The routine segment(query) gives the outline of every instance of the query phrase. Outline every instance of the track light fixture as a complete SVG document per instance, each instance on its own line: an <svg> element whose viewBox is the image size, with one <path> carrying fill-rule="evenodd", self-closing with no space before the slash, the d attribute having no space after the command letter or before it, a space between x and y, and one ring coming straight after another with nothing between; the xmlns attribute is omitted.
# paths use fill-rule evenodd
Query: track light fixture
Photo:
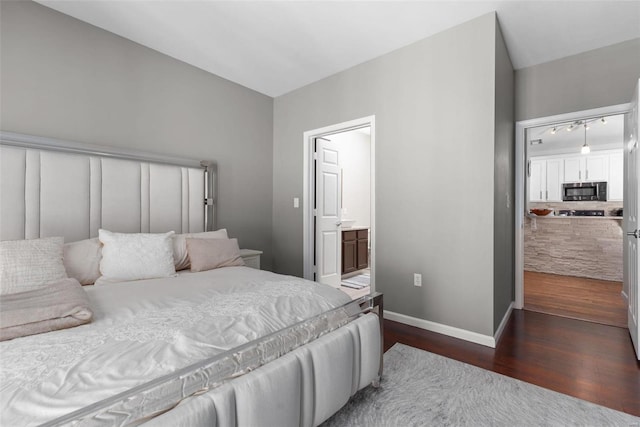
<svg viewBox="0 0 640 427"><path fill-rule="evenodd" d="M584 128L585 135L584 139L584 143L581 148L581 153L586 154L590 153L590 147L587 142L586 133L591 127L590 125L598 121L600 125L606 125L608 122L605 117L594 118L581 120L577 120L572 122L561 124L557 124L550 127L546 130L552 135L556 135L558 131L564 129L569 132L572 132L580 126Z"/></svg>

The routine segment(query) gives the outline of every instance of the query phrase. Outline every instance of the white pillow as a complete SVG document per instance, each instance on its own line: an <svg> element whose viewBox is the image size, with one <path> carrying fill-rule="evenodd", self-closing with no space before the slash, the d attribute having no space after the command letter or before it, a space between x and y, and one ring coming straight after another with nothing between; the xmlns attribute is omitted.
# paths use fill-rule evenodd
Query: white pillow
<svg viewBox="0 0 640 427"><path fill-rule="evenodd" d="M8 241L0 242L0 295L4 295L44 288L48 282L68 278L63 263L63 247L64 239L60 237L50 237L41 239Z"/></svg>
<svg viewBox="0 0 640 427"><path fill-rule="evenodd" d="M219 229L219 230L207 232L182 234L174 235L173 240L173 244L174 262L176 271L186 269L190 267L190 260L188 254L186 240L188 238L211 239L228 239L227 229Z"/></svg>
<svg viewBox="0 0 640 427"><path fill-rule="evenodd" d="M96 285L119 281L128 281L175 276L175 271L173 259L172 241L173 231L161 234L150 234L142 233L128 234L111 232L100 228L99 239L103 245L100 266L101 277L96 281Z"/></svg>
<svg viewBox="0 0 640 427"><path fill-rule="evenodd" d="M102 254L102 245L98 238L94 238L70 243L64 244L64 257L63 261L68 277L77 279L79 283L86 285L93 284L100 276L100 262Z"/></svg>

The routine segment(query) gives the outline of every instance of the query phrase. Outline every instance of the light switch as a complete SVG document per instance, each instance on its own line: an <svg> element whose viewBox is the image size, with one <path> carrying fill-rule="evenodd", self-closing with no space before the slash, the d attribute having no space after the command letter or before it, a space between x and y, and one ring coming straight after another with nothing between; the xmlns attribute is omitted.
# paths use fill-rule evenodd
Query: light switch
<svg viewBox="0 0 640 427"><path fill-rule="evenodd" d="M299 198L295 197L293 199L293 207L295 208L299 208Z"/></svg>

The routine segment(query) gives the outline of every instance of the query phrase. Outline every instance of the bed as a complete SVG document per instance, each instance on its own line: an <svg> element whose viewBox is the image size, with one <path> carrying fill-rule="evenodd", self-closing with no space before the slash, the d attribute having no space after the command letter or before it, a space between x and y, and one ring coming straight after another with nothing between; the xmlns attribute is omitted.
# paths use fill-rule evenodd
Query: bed
<svg viewBox="0 0 640 427"><path fill-rule="evenodd" d="M181 425L188 426L319 425L347 402L359 390L377 382L381 374L381 295L367 296L353 302L340 290L302 279L240 266L230 266L195 272L183 270L169 276L82 286L93 315L91 322L71 328L0 341L0 424L5 425ZM170 230L189 237L215 229L215 163L172 158L2 132L0 150L0 241L44 240L62 236L67 244L89 241L105 228L124 233L163 233Z"/></svg>

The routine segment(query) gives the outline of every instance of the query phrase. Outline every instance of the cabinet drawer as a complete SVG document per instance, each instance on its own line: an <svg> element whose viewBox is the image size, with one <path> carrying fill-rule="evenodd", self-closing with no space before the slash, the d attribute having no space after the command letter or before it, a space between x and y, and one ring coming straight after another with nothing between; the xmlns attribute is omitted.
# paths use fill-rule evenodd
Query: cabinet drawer
<svg viewBox="0 0 640 427"><path fill-rule="evenodd" d="M357 230L357 238L360 239L368 239L368 229L363 229L365 230Z"/></svg>

